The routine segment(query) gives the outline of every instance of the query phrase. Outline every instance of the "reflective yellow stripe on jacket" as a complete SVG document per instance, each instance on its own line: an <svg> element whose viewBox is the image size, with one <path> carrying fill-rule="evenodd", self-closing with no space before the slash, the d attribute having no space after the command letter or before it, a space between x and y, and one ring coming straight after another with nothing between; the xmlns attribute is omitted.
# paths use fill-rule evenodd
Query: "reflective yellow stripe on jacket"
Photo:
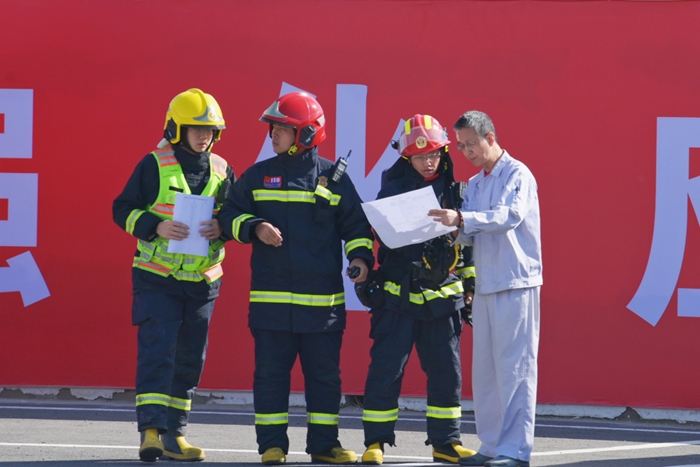
<svg viewBox="0 0 700 467"><path fill-rule="evenodd" d="M253 196L255 201L268 201L291 202L302 202L315 203L314 193L304 191L290 191L268 190L253 190Z"/></svg>
<svg viewBox="0 0 700 467"><path fill-rule="evenodd" d="M255 291L251 290L250 295L250 302L280 303L284 303L311 306L330 306L339 305L345 303L344 297L344 293L324 295L299 294L287 292L265 291Z"/></svg>
<svg viewBox="0 0 700 467"><path fill-rule="evenodd" d="M138 219L145 211L141 210L135 209L129 215L126 221L126 232L132 235L135 227L135 224Z"/></svg>
<svg viewBox="0 0 700 467"><path fill-rule="evenodd" d="M463 286L461 280L447 285L436 291L432 290L424 290L421 294L409 293L409 298L410 302L420 305L424 304L426 300L429 301L438 298L447 298L458 293L463 293ZM385 291L397 296L401 296L401 286L393 282L386 281L384 285Z"/></svg>
<svg viewBox="0 0 700 467"><path fill-rule="evenodd" d="M466 278L475 277L475 267L464 267L466 268L461 268L457 270L456 271L456 275L461 276L459 277Z"/></svg>
<svg viewBox="0 0 700 467"><path fill-rule="evenodd" d="M319 196L328 200L330 204L334 206L338 205L341 199L341 195L333 194L330 190L318 184L314 193L314 194Z"/></svg>
<svg viewBox="0 0 700 467"><path fill-rule="evenodd" d="M234 219L232 225L232 230L234 239L240 243L243 243L240 238L240 231L241 227L246 220L255 217L250 214L242 214Z"/></svg>
<svg viewBox="0 0 700 467"><path fill-rule="evenodd" d="M344 248L346 256L349 256L349 253L354 249L360 247L365 247L372 251L374 246L374 241L370 239L366 238L359 238L346 243Z"/></svg>

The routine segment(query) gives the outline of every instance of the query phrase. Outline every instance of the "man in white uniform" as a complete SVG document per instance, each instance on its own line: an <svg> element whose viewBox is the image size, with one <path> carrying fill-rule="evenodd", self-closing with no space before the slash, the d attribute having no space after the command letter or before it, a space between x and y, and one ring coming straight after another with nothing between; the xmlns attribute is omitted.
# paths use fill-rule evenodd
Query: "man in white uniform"
<svg viewBox="0 0 700 467"><path fill-rule="evenodd" d="M428 214L445 225L458 227L457 243L473 245L476 273L476 291L473 303L473 354L472 381L477 432L482 444L477 454L460 458L460 465L495 467L528 467L533 446L537 381L537 360L540 320L540 290L542 274L539 206L536 181L527 167L499 147L494 126L490 118L482 112L470 111L461 116L454 126L459 148L467 159L482 170L469 181L461 211L441 209L431 210Z"/></svg>

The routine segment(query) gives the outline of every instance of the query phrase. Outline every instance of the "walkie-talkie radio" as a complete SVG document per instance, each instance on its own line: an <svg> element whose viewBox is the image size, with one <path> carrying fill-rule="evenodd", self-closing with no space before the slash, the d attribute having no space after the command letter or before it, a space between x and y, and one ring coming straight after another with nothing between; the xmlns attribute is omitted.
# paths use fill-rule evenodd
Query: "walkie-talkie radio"
<svg viewBox="0 0 700 467"><path fill-rule="evenodd" d="M350 150L348 154L345 158L340 157L335 163L333 173L331 177L331 181L335 183L339 183L344 174L348 164L347 160L348 160L353 150Z"/></svg>

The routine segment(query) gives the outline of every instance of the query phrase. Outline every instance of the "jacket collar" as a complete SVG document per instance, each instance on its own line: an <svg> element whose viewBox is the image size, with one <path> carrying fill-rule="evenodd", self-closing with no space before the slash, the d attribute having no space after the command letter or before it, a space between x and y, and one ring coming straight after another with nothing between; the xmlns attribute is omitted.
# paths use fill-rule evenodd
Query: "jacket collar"
<svg viewBox="0 0 700 467"><path fill-rule="evenodd" d="M490 173L487 176L483 169L477 174L477 178L474 182L479 182L487 177L500 177L501 174L504 168L507 163L511 158L505 149L499 159Z"/></svg>
<svg viewBox="0 0 700 467"><path fill-rule="evenodd" d="M318 155L318 149L316 145L303 152L294 155L290 155L286 153L280 154L277 156L280 163L286 167L299 167L310 166L314 164Z"/></svg>

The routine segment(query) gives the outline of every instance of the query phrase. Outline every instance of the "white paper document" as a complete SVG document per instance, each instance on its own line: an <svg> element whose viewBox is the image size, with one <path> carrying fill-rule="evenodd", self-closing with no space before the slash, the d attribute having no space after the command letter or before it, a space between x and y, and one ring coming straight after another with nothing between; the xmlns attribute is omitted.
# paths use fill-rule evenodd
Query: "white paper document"
<svg viewBox="0 0 700 467"><path fill-rule="evenodd" d="M189 236L183 240L169 240L168 253L179 253L200 256L208 256L209 241L198 232L203 228L199 223L213 219L212 218L214 203L214 198L191 194L177 193L175 203L173 218L174 221L181 222L189 227Z"/></svg>
<svg viewBox="0 0 700 467"><path fill-rule="evenodd" d="M428 186L417 190L362 204L363 209L370 223L383 242L392 249L412 244L421 243L456 230L456 227L448 227L439 222L435 222L427 213L432 209L441 209L432 187Z"/></svg>

